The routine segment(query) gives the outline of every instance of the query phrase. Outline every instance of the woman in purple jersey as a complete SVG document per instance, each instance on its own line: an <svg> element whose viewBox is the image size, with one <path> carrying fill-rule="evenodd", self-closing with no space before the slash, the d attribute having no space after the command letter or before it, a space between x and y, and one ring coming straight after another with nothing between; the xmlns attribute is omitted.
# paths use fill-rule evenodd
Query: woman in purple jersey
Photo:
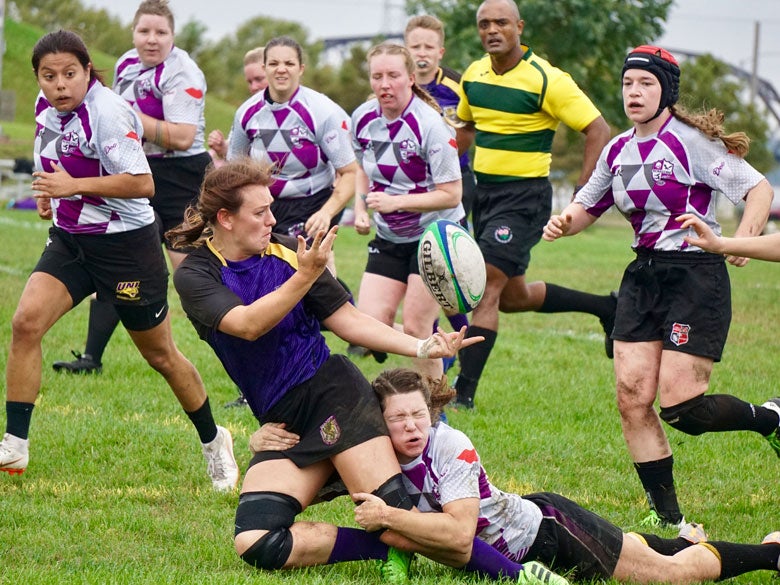
<svg viewBox="0 0 780 585"><path fill-rule="evenodd" d="M453 131L446 124L435 101L415 84L415 65L408 50L399 44L383 43L372 48L368 54L370 84L376 97L358 107L352 116L356 148L361 158L362 168L355 205L355 227L359 234L369 234L371 226L369 211L373 212L376 235L368 245L369 254L358 297L358 308L389 325L393 325L399 306L403 305L401 320L405 332L418 337L424 336L433 329L440 307L425 286L418 272L417 247L425 227L439 218L462 223L465 215L461 203L461 172ZM436 379L443 374L442 362L425 361L415 363L426 375Z"/></svg>
<svg viewBox="0 0 780 585"><path fill-rule="evenodd" d="M522 496L502 491L491 484L472 443L465 434L439 421L440 408L450 400L454 391L442 384L428 385L419 373L405 368L381 372L372 385L382 407L383 417L411 499L422 515L390 507L370 493L354 493L356 522L368 531L385 530L386 542L424 555L441 563L496 579L509 579L521 583L566 584L566 579L548 571L540 562L577 580L611 579L640 583L688 583L724 579L755 570L780 570L780 531L769 534L759 546L721 542L706 542L707 536L699 525L685 524L676 539L664 539L652 534L624 533L615 525L559 494L547 492ZM298 436L277 425L266 425L252 436L250 446L257 450L283 450L297 444ZM406 567L400 564L390 573L405 576ZM386 565L396 562L391 555Z"/></svg>
<svg viewBox="0 0 780 585"><path fill-rule="evenodd" d="M144 148L153 176L155 192L151 205L155 212L161 242L166 246L171 265L175 269L185 256L186 250L173 251L163 239L164 232L180 224L187 205L195 200L207 166L212 161L204 146L206 81L204 75L186 52L174 45L175 20L166 0L145 0L139 4L134 17L132 33L134 47L119 58L116 64L113 89L132 106L143 126ZM120 319L111 304L95 300L91 303L88 332L84 353L74 352L76 360L54 362L53 370L74 373L100 373L102 369L102 355Z"/></svg>
<svg viewBox="0 0 780 585"><path fill-rule="evenodd" d="M197 206L189 210L184 224L168 234L174 244L195 247L173 276L184 309L202 339L212 347L232 379L239 387L258 421L279 421L302 437L299 445L285 452L255 454L245 475L236 514L235 549L244 561L258 568L277 569L386 556L388 551L377 535L341 529L327 524L296 521L296 517L309 505L336 471L352 491L372 491L391 505L410 508L375 397L361 372L344 356L331 355L319 328L321 322L342 339L381 350L424 359L454 355L462 344L465 328L458 333L439 333L420 340L385 325L353 308L345 291L326 268L338 227L318 231L308 250L304 238L274 233L273 198L269 188L274 179L269 166L250 159L239 159L207 172Z"/></svg>
<svg viewBox="0 0 780 585"><path fill-rule="evenodd" d="M776 398L758 406L726 394L706 395L714 362L720 360L731 320L730 280L723 256L702 251L685 238L692 233L677 217L690 212L720 234L720 227L715 217L717 191L734 204L746 201L744 214L735 237L758 235L765 224L773 194L767 180L744 160L750 140L742 133L723 134L721 113L714 111L692 116L677 106L680 70L674 57L662 48L640 45L627 56L621 75L624 110L634 127L613 139L603 150L592 177L560 215L553 215L544 229L544 238L549 241L581 232L613 205L629 220L635 232L633 248L637 258L626 268L619 292L616 322L613 332L617 397L624 437L651 508L649 522L676 525L683 521L675 491L671 448L660 421L688 434L745 430L757 432L768 439L776 454L780 457L780 407ZM728 263L744 267L745 257L727 256ZM657 397L660 405L660 419L653 406Z"/></svg>
<svg viewBox="0 0 780 585"><path fill-rule="evenodd" d="M33 407L41 385L42 337L63 315L91 293L115 307L132 340L147 362L164 377L199 433L214 488L225 491L235 488L239 473L233 456L230 432L214 423L203 383L195 367L178 350L172 336L167 300L167 272L149 199L154 195L153 181L140 142L143 131L137 117L123 99L104 86L80 37L66 30L42 36L33 49L32 64L41 91L36 104L35 168L33 186L41 218L54 220L44 252L27 283L12 321L12 338L6 367L7 411L6 433L0 445L0 470L20 475L28 464L28 434Z"/></svg>

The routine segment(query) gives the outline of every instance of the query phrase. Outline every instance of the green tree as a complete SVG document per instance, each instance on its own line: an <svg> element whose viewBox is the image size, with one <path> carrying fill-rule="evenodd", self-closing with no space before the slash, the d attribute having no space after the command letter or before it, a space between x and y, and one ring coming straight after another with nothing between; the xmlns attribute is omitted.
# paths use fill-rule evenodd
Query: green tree
<svg viewBox="0 0 780 585"><path fill-rule="evenodd" d="M525 24L522 40L538 54L569 73L597 105L611 125L622 126L625 120L617 87L620 68L627 50L657 37L661 34L672 0L644 0L638 3L618 0L523 0L520 7ZM427 13L435 15L444 22L447 36L445 60L448 65L461 71L472 61L484 54L476 27L476 11L482 0L406 0L408 14Z"/></svg>
<svg viewBox="0 0 780 585"><path fill-rule="evenodd" d="M204 23L196 20L190 20L181 27L177 24L177 29L175 35L176 45L187 52L197 63L203 51L210 47L210 43L205 38L207 27Z"/></svg>
<svg viewBox="0 0 780 585"><path fill-rule="evenodd" d="M751 139L751 149L746 159L761 172L769 171L776 163L768 145L770 130L765 116L756 105L748 103L749 88L746 82L732 75L729 65L708 54L681 62L680 103L690 112L704 111L714 108L724 113L724 128L726 133L744 131Z"/></svg>
<svg viewBox="0 0 780 585"><path fill-rule="evenodd" d="M47 31L53 31L61 28L74 31L84 39L90 50L98 50L118 56L130 47L131 33L129 27L103 9L86 9L79 0L13 0L8 5L9 15L18 15L18 20L38 26Z"/></svg>
<svg viewBox="0 0 780 585"><path fill-rule="evenodd" d="M209 93L236 105L242 103L247 97L247 90L243 75L243 56L248 50L263 45L275 36L286 35L292 37L301 44L305 53L304 61L308 69L316 68L321 48L320 43L309 43L309 31L300 24L262 16L258 16L247 21L230 34L226 35L213 44L203 43L203 48L197 52L197 61L207 80L209 87Z"/></svg>
<svg viewBox="0 0 780 585"><path fill-rule="evenodd" d="M366 49L360 46L353 46L350 50L349 57L342 62L337 68L330 65L317 68L314 72L307 73L308 78L307 83L314 89L326 94L343 108L348 113L353 112L359 105L365 101L371 90L368 78L368 71L366 59Z"/></svg>

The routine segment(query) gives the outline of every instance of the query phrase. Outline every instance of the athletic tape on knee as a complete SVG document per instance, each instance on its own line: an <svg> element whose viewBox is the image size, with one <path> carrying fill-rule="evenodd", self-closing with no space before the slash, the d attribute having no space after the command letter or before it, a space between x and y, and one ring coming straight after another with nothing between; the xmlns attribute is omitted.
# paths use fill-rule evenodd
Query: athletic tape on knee
<svg viewBox="0 0 780 585"><path fill-rule="evenodd" d="M660 418L674 428L680 431L694 436L702 434L711 430L713 419L712 404L701 395L671 407L660 409Z"/></svg>
<svg viewBox="0 0 780 585"><path fill-rule="evenodd" d="M403 483L402 474L398 473L390 478L375 490L372 493L382 499L389 506L407 510L413 509L413 504Z"/></svg>
<svg viewBox="0 0 780 585"><path fill-rule="evenodd" d="M288 559L291 553L293 545L293 538L289 529L285 528L280 528L271 531L265 534L241 555L241 559L250 565L256 568L270 570L277 570L282 568Z"/></svg>
<svg viewBox="0 0 780 585"><path fill-rule="evenodd" d="M235 534L252 530L264 530L268 531L241 555L242 560L256 568L274 570L282 568L291 554L293 543L293 538L289 528L294 522L295 517L303 510L300 503L294 498L286 494L275 492L248 492L241 494L236 512Z"/></svg>
<svg viewBox="0 0 780 585"><path fill-rule="evenodd" d="M235 526L235 535L249 530L273 530L281 528L289 528L293 523L295 518L302 510L300 503L294 498L286 494L275 492L246 492L241 494L236 511Z"/></svg>

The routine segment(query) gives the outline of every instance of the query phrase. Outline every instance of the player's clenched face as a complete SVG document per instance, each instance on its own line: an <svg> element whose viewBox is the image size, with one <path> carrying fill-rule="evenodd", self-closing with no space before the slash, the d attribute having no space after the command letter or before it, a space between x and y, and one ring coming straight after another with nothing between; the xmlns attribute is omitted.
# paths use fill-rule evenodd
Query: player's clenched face
<svg viewBox="0 0 780 585"><path fill-rule="evenodd" d="M482 44L486 52L493 56L500 56L508 54L519 46L519 37L523 31L524 22L518 17L516 6L510 6L509 1L488 1L483 3L477 11L477 25Z"/></svg>
<svg viewBox="0 0 780 585"><path fill-rule="evenodd" d="M155 67L164 61L172 51L174 39L173 31L167 18L163 16L149 14L145 14L140 16L136 25L133 30L133 42L142 64L147 67Z"/></svg>
<svg viewBox="0 0 780 585"><path fill-rule="evenodd" d="M422 392L417 391L408 393L386 396L383 410L383 414L397 458L401 464L409 463L422 453L428 441L431 424L430 412Z"/></svg>
<svg viewBox="0 0 780 585"><path fill-rule="evenodd" d="M405 43L412 56L418 71L421 76L429 72L437 70L445 50L442 44L440 35L435 31L428 29L418 27L410 31L406 36Z"/></svg>
<svg viewBox="0 0 780 585"><path fill-rule="evenodd" d="M218 212L218 226L215 226L215 237L223 248L225 257L235 261L244 259L264 252L270 242L271 232L276 221L270 209L273 199L268 188L260 185L249 185L238 190L243 201L237 213L230 213L223 209Z"/></svg>
<svg viewBox="0 0 780 585"><path fill-rule="evenodd" d="M282 45L278 45L265 50L265 70L267 77L268 85L271 96L276 102L287 102L300 85L300 79L305 66L300 62L296 48Z"/></svg>
<svg viewBox="0 0 780 585"><path fill-rule="evenodd" d="M91 62L87 68L82 66L76 56L71 53L50 53L41 58L37 73L37 81L47 101L60 112L71 112L82 103L88 90L91 66Z"/></svg>
<svg viewBox="0 0 780 585"><path fill-rule="evenodd" d="M627 69L623 77L622 84L622 91L624 110L628 119L635 123L642 123L655 115L660 103L662 92L662 87L657 77L648 71L640 69Z"/></svg>
<svg viewBox="0 0 780 585"><path fill-rule="evenodd" d="M370 84L373 92L379 100L380 106L385 117L392 120L400 116L412 98L412 88L414 81L414 76L408 72L404 57L400 54L391 54L383 53L373 56L369 63Z"/></svg>

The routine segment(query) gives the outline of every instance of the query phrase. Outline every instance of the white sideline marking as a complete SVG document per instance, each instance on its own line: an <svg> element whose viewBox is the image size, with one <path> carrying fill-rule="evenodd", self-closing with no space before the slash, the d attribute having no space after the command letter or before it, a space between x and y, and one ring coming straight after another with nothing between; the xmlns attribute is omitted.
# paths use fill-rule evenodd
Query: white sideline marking
<svg viewBox="0 0 780 585"><path fill-rule="evenodd" d="M3 225L28 229L32 229L42 231L47 231L51 226L51 221L46 221L40 220L36 222L28 222L20 221L10 218L4 216L0 216L0 225Z"/></svg>
<svg viewBox="0 0 780 585"><path fill-rule="evenodd" d="M15 276L24 276L28 274L28 272L12 267L8 266L0 265L0 272L10 275Z"/></svg>

